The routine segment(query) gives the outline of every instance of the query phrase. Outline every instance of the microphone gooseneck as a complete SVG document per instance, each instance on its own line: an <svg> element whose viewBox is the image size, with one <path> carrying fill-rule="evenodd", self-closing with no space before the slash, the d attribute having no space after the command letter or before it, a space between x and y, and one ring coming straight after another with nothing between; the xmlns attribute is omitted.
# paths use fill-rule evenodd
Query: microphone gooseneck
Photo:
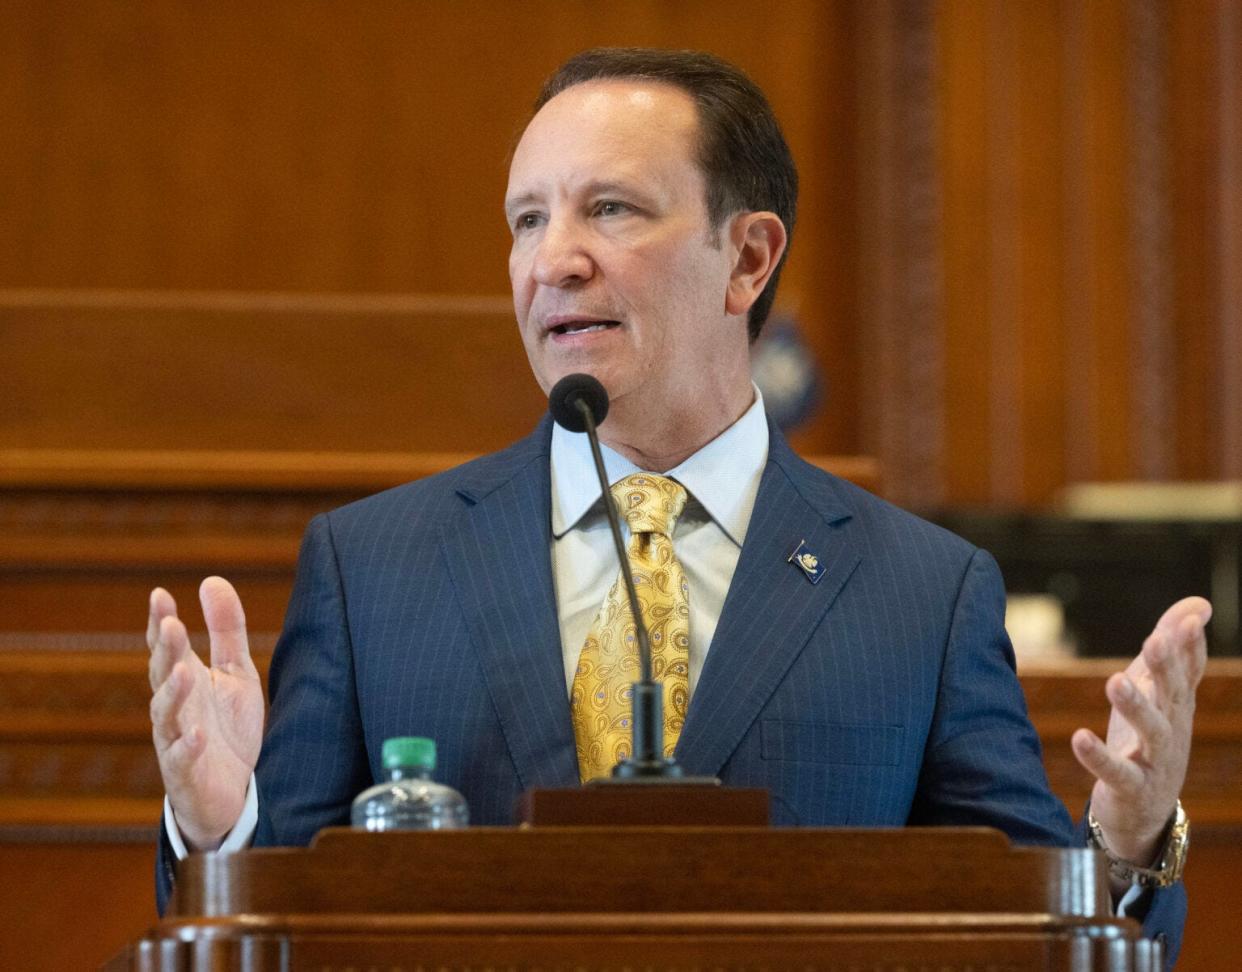
<svg viewBox="0 0 1242 972"><path fill-rule="evenodd" d="M653 681L649 635L640 608L630 565L621 534L619 518L612 498L600 448L596 426L602 422L608 411L609 398L602 384L592 376L580 373L564 376L549 392L549 409L555 421L569 431L587 433L611 531L635 626L639 650L640 680L632 685L632 757L617 764L612 771L615 779L680 778L683 772L673 759L664 757L663 690L661 685Z"/></svg>

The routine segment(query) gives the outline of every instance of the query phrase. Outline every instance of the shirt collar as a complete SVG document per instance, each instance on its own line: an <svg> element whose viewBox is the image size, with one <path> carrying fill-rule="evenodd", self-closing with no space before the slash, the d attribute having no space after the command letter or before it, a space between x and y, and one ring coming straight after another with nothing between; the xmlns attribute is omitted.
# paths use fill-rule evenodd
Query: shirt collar
<svg viewBox="0 0 1242 972"><path fill-rule="evenodd" d="M749 409L728 429L664 475L679 481L735 544L742 546L753 509L768 451L769 436L761 392L754 386L755 399ZM587 434L572 433L555 424L550 453L552 532L558 540L597 504L600 494ZM625 457L601 443L601 451L610 484L641 469Z"/></svg>

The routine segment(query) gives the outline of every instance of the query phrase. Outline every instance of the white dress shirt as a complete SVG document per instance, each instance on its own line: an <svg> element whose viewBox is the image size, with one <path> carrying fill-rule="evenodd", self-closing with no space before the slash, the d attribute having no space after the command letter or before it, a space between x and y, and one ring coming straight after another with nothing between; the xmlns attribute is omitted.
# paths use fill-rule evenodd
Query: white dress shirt
<svg viewBox="0 0 1242 972"><path fill-rule="evenodd" d="M761 396L755 388L755 401L739 420L681 464L661 474L684 485L689 497L672 533L676 555L685 572L689 593L689 692L693 694L735 571L752 513L768 451L768 429ZM567 689L571 688L581 648L619 570L587 436L554 427L551 446L552 563ZM606 446L600 446L610 484L642 469ZM623 539L628 540L628 527L622 522Z"/></svg>

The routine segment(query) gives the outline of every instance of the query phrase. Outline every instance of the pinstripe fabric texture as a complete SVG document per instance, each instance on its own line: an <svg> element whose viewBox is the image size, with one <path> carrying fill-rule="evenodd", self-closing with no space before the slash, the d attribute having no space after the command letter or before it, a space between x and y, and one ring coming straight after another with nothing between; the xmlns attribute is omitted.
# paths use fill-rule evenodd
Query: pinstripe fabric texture
<svg viewBox="0 0 1242 972"><path fill-rule="evenodd" d="M1036 734L1028 721L1003 624L1003 587L994 561L985 552L799 460L773 427L768 460L740 560L675 753L688 773L720 776L727 785L767 787L775 824L887 826L939 824L996 826L1018 843L1066 845L1076 841L1069 815L1048 789ZM322 826L346 824L352 797L381 774L380 749L387 736L422 734L438 742L437 778L464 792L477 825L512 824L516 799L526 787L576 785L577 769L550 566L549 420L531 436L503 452L319 516L308 527L283 634L271 668L269 721L259 766L259 844L306 844ZM1175 934L1185 899L1180 887L1156 895L1148 920ZM799 541L828 567L817 585L787 560ZM161 852L163 892L171 871Z"/></svg>
<svg viewBox="0 0 1242 972"><path fill-rule="evenodd" d="M992 558L950 535L803 464L774 433L753 521L676 753L689 773L720 774L727 782L770 788L777 822L799 824L990 823L1025 841L1062 844L1070 839L1071 821L1044 785L1036 736L1028 724L1002 627L1002 590ZM515 799L527 786L572 785L576 779L574 740L563 678L549 557L548 430L546 426L508 451L318 517L307 531L297 585L270 677L273 703L259 774L264 840L303 844L324 824L344 821L351 797L380 773L380 746L389 735L425 735L437 739L440 778L464 792L479 823L511 823ZM813 585L787 558L800 540L828 566L822 582Z"/></svg>

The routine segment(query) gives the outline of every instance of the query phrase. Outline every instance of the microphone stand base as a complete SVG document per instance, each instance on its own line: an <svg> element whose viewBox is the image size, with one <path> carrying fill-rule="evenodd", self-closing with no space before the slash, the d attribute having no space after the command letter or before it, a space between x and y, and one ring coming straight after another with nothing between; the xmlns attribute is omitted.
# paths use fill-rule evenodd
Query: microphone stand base
<svg viewBox="0 0 1242 972"><path fill-rule="evenodd" d="M657 759L630 759L621 761L614 766L611 777L602 777L588 781L588 785L599 783L660 782L683 783L687 779L681 766L671 758ZM715 785L720 785L720 781L713 778L704 778L713 781Z"/></svg>
<svg viewBox="0 0 1242 972"><path fill-rule="evenodd" d="M518 819L526 826L610 827L615 826L691 826L768 827L770 796L764 789L723 787L714 777L685 777L679 778L642 777L629 780L595 779L580 787L535 789L522 794L518 809Z"/></svg>
<svg viewBox="0 0 1242 972"><path fill-rule="evenodd" d="M590 780L582 785L586 788L602 787L649 786L709 787L722 788L722 781L715 777L636 773L631 775L615 775L611 777L602 777Z"/></svg>

